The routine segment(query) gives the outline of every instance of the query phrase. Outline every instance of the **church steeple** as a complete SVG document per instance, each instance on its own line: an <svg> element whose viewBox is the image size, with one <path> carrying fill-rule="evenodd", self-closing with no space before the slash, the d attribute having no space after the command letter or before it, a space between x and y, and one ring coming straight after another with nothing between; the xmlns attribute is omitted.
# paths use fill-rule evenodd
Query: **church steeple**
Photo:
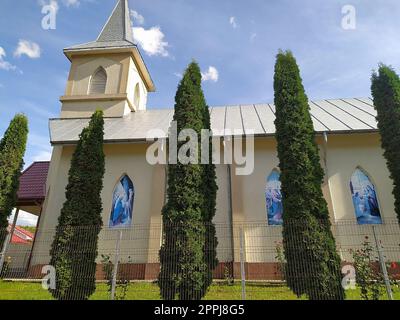
<svg viewBox="0 0 400 320"><path fill-rule="evenodd" d="M107 22L103 28L97 40L98 42L121 41L127 41L134 44L130 15L128 3L128 0L119 0L117 4Z"/></svg>
<svg viewBox="0 0 400 320"><path fill-rule="evenodd" d="M90 42L69 47L63 50L68 57L68 53L78 50L90 50L104 48L102 49L111 48L133 48L137 46L134 43L128 0L118 0L118 1L114 9L100 33L98 37L95 41Z"/></svg>
<svg viewBox="0 0 400 320"><path fill-rule="evenodd" d="M104 110L106 116L124 116L135 110L146 110L147 93L155 91L154 84L137 46L134 42L128 0L119 0L96 40L91 42L73 46L64 49L64 53L72 63L65 95L60 99L63 104L61 117L86 117L91 115L96 109L100 108Z"/></svg>

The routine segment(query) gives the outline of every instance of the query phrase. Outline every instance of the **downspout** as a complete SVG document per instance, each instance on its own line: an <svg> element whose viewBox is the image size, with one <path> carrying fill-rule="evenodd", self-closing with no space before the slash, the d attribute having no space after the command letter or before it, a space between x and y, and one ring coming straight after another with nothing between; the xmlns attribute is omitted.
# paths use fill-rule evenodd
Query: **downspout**
<svg viewBox="0 0 400 320"><path fill-rule="evenodd" d="M233 266L235 258L234 239L234 232L233 227L234 229L233 216L233 210L232 189L232 173L231 166L229 163L227 166L227 170L228 196L228 216L230 227L229 229L230 233L231 256L232 270L231 268L232 275L233 277Z"/></svg>

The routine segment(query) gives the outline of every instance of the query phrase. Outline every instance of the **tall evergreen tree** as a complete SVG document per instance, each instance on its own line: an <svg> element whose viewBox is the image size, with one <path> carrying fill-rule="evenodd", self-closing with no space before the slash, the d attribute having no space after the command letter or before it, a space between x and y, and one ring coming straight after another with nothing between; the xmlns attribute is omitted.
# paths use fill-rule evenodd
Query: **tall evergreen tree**
<svg viewBox="0 0 400 320"><path fill-rule="evenodd" d="M0 143L0 252L3 246L6 235L6 229L8 226L8 219L11 214L16 202L18 188L19 186L19 178L24 164L23 159L25 153L28 133L28 119L23 114L18 114L13 118Z"/></svg>
<svg viewBox="0 0 400 320"><path fill-rule="evenodd" d="M201 153L197 153L197 164L183 164L179 161L175 164L168 164L168 197L167 202L163 209L164 242L160 252L161 271L159 277L159 284L162 298L168 300L176 299L185 300L198 300L204 296L212 280L212 271L217 263L215 250L216 244L215 228L211 221L215 214L216 190L214 165L201 165ZM192 129L197 133L199 146L201 142L201 130L210 127L209 113L201 86L201 73L198 64L193 62L188 67L179 85L175 99L175 109L174 120L177 124L178 133L185 129ZM187 142L178 142L178 151L183 145Z"/></svg>
<svg viewBox="0 0 400 320"><path fill-rule="evenodd" d="M98 235L102 226L102 210L101 191L103 187L103 178L105 170L105 158L103 150L103 131L104 123L102 111L96 111L93 115L88 127L83 130L71 160L68 184L66 188L66 200L61 211L55 236L51 250L51 264L56 270L56 289L49 289L53 296L60 300L87 300L95 290L95 279Z"/></svg>
<svg viewBox="0 0 400 320"><path fill-rule="evenodd" d="M321 186L324 174L321 165L308 103L296 61L291 52L279 52L275 67L274 85L276 112L276 137L278 145L278 155L280 162L283 203L283 233L285 257L287 261L286 276L289 287L299 296L305 294L311 299L344 299L344 293L341 283L340 259L336 251L335 241L331 231L328 208L322 192Z"/></svg>
<svg viewBox="0 0 400 320"><path fill-rule="evenodd" d="M400 78L392 68L382 64L379 67L378 73L374 72L372 76L372 84L371 89L375 107L377 111L377 116L378 126L381 136L381 143L387 163L390 174L394 184L393 194L395 199L395 210L400 224L400 137Z"/></svg>
<svg viewBox="0 0 400 320"><path fill-rule="evenodd" d="M206 229L205 247L204 249L207 266L207 271L205 274L205 282L203 295L205 295L207 288L212 284L213 276L213 271L218 266L217 251L218 241L217 239L215 226L213 222L216 212L216 201L218 188L216 180L216 167L213 161L213 156L212 137L208 138L209 148L208 164L205 164L203 168L203 194L204 198L203 219ZM211 123L210 114L208 106L204 104L204 109L203 128L208 130L211 134Z"/></svg>

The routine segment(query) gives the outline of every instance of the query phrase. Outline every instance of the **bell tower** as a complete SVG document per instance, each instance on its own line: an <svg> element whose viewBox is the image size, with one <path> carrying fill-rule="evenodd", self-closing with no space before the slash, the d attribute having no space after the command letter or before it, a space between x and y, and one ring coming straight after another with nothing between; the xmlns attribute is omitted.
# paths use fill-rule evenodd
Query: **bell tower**
<svg viewBox="0 0 400 320"><path fill-rule="evenodd" d="M134 43L128 0L118 0L112 13L95 41L77 45L64 49L64 53L71 62L71 67L64 96L60 98L62 105L61 118L79 118L90 117L95 110L102 109L106 117L122 117L136 111L146 109L147 97L148 93L156 90L148 70L136 44Z"/></svg>

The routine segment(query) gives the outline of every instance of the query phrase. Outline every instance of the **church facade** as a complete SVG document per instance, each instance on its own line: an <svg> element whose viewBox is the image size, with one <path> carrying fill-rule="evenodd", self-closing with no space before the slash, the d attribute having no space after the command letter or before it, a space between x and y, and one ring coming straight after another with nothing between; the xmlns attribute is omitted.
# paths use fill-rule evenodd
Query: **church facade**
<svg viewBox="0 0 400 320"><path fill-rule="evenodd" d="M99 252L105 253L115 249L115 242L121 229L124 233L121 248L121 260L126 259L137 271L137 279L156 279L158 272L158 253L162 240L162 222L161 211L166 199L166 164L149 164L145 155L152 142L148 140L148 132L157 128L159 135L155 138L166 139L173 114L173 109L147 109L147 96L155 91L155 86L132 35L132 29L127 0L119 0L113 12L95 41L65 49L64 53L71 63L65 93L60 99L62 105L59 119L50 119L50 136L53 150L46 187L46 198L41 216L32 256L31 267L46 265L49 260L48 254L54 230L64 201L71 158L80 133L95 110L103 109L105 117L105 144L106 168L102 193L104 229L100 235ZM388 231L395 219L393 187L380 144L380 139L372 100L368 98L309 101L325 176L323 191L329 207L330 215L342 260L347 262L351 257L346 249L355 243L361 243L364 235L371 235L374 229L388 246L395 242ZM218 185L216 223L219 242L218 255L221 266L228 263L237 264L240 260L240 239L242 235L248 273L256 279L272 277L276 272L275 246L281 239L282 209L274 124L275 116L274 104L262 104L215 107L210 108L213 132L220 132L222 153L225 145L223 141L224 132L234 132L236 136L246 137L249 131L254 133L254 169L249 175L237 175L238 163L216 165ZM398 252L388 259L400 261Z"/></svg>

